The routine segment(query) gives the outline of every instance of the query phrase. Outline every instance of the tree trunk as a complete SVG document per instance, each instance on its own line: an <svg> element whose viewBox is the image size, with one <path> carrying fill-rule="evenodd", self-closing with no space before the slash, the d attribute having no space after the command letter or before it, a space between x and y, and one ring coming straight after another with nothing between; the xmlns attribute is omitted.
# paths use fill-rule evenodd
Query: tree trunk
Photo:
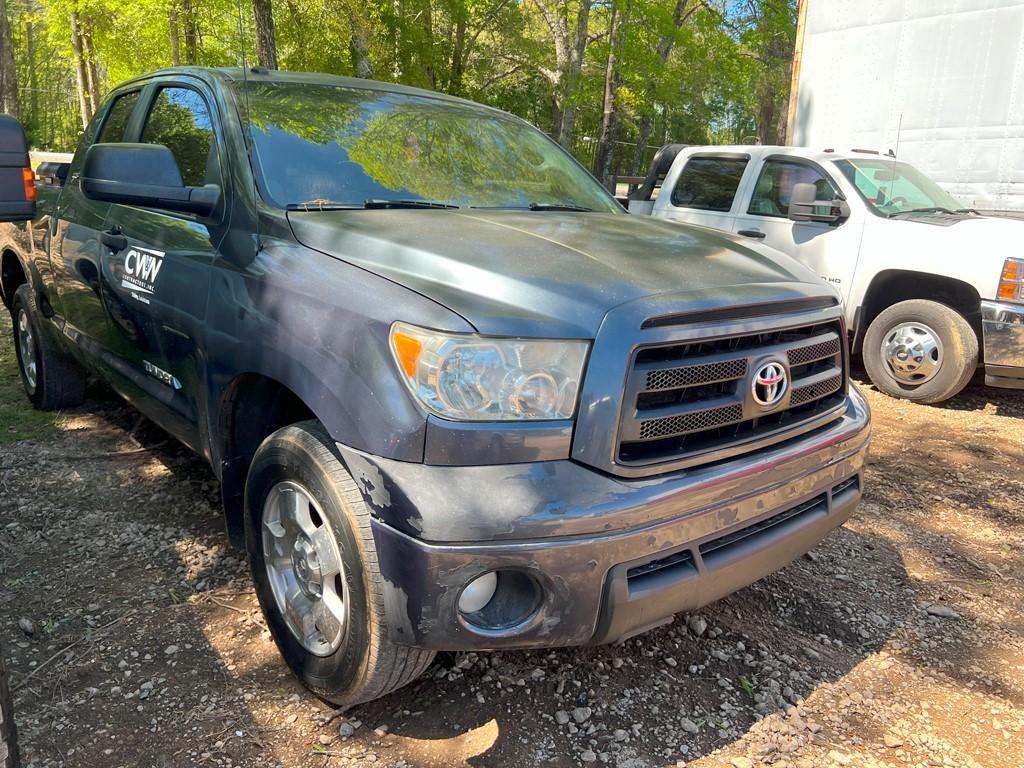
<svg viewBox="0 0 1024 768"><path fill-rule="evenodd" d="M625 14L619 11L614 2L611 7L609 27L609 50L606 63L602 120L593 168L594 174L605 186L609 186L614 156L614 144L617 125L616 97L620 80L616 67L616 60L621 26Z"/></svg>
<svg viewBox="0 0 1024 768"><path fill-rule="evenodd" d="M588 40L589 16L592 0L581 0L580 8L577 17L576 33L568 68L563 78L564 82L562 114L562 120L559 141L567 150L571 147L577 111L575 96L578 89L585 51Z"/></svg>
<svg viewBox="0 0 1024 768"><path fill-rule="evenodd" d="M76 88L78 96L81 122L83 128L87 127L92 115L85 63L83 56L83 50L77 11L73 11L70 17L72 46L76 80Z"/></svg>
<svg viewBox="0 0 1024 768"><path fill-rule="evenodd" d="M185 54L184 63L188 65L193 65L198 63L198 32L194 9L191 0L182 0L181 6L184 23Z"/></svg>
<svg viewBox="0 0 1024 768"><path fill-rule="evenodd" d="M36 48L37 44L35 27L32 21L26 21L26 33L29 94L29 113L23 121L27 130L35 136L39 120L38 75L37 76ZM4 0L0 0L1 5Z"/></svg>
<svg viewBox="0 0 1024 768"><path fill-rule="evenodd" d="M170 48L171 66L180 66L181 62L181 44L177 8L173 7L168 11L169 36Z"/></svg>
<svg viewBox="0 0 1024 768"><path fill-rule="evenodd" d="M0 0L0 111L20 118L20 109L18 83L9 23L7 16L6 0Z"/></svg>
<svg viewBox="0 0 1024 768"><path fill-rule="evenodd" d="M267 69L274 70L278 68L275 36L271 0L253 0L253 5L255 29L257 62L259 66Z"/></svg>
<svg viewBox="0 0 1024 768"><path fill-rule="evenodd" d="M85 23L83 23L82 38L82 48L85 65L86 79L90 101L90 111L93 115L100 105L100 93L95 51L90 31Z"/></svg>
<svg viewBox="0 0 1024 768"><path fill-rule="evenodd" d="M774 116L774 105L771 100L770 96L763 96L759 111L759 115L756 139L756 143L760 145L767 145L772 143L771 136L771 129Z"/></svg>
<svg viewBox="0 0 1024 768"><path fill-rule="evenodd" d="M466 31L466 13L465 8L460 8L459 15L456 23L448 88L448 92L454 95L460 95L462 90L462 83L464 71L464 58Z"/></svg>
<svg viewBox="0 0 1024 768"><path fill-rule="evenodd" d="M345 6L351 30L349 45L350 54L355 72L357 77L367 79L373 79L373 70L370 58L370 35L367 23L367 19L362 8L356 7L355 0L347 0Z"/></svg>

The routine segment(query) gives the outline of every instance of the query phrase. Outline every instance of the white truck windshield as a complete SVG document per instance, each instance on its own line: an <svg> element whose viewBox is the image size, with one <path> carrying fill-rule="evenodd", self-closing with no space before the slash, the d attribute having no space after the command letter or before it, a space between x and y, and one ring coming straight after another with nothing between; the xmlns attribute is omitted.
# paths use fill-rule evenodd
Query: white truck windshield
<svg viewBox="0 0 1024 768"><path fill-rule="evenodd" d="M858 191L868 205L880 214L890 217L915 212L956 212L965 210L963 205L920 171L907 163L880 159L836 160L835 164Z"/></svg>

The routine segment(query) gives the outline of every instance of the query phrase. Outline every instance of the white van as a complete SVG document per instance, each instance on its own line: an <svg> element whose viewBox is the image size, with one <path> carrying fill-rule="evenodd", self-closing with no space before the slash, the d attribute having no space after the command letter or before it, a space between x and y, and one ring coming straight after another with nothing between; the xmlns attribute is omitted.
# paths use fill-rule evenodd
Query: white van
<svg viewBox="0 0 1024 768"><path fill-rule="evenodd" d="M985 216L966 208L913 166L889 156L862 150L844 152L773 146L669 146L661 150L644 185L629 199L629 211L734 233L739 238L778 249L812 268L842 296L854 353L860 353L873 383L887 394L929 404L957 395L982 363L988 385L1024 389L1024 221Z"/></svg>

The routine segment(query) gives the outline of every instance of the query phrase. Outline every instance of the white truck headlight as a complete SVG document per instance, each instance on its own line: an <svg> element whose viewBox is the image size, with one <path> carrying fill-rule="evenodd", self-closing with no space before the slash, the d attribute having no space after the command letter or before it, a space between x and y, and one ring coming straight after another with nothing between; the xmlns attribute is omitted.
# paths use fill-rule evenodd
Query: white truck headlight
<svg viewBox="0 0 1024 768"><path fill-rule="evenodd" d="M390 331L390 346L400 373L413 394L428 410L446 419L465 421L563 420L573 418L581 379L589 345L588 341L495 338L466 334L449 334L396 321Z"/></svg>

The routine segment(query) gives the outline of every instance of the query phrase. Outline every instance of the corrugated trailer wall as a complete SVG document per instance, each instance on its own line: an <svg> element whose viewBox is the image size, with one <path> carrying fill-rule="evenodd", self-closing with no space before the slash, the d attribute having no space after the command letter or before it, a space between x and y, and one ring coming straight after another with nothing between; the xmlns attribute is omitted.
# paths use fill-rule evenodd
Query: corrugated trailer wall
<svg viewBox="0 0 1024 768"><path fill-rule="evenodd" d="M1024 211L1024 2L1007 0L805 0L802 52L790 134L795 145L814 147L897 149L899 157L918 166L970 207Z"/></svg>

